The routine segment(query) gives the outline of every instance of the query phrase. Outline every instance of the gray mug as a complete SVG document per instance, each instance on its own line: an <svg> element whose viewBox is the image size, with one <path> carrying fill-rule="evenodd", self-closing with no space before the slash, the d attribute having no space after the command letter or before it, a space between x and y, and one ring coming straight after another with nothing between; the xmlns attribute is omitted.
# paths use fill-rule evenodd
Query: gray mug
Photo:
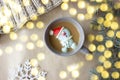
<svg viewBox="0 0 120 80"><path fill-rule="evenodd" d="M55 54L62 56L69 56L77 53L78 52L85 54L92 53L84 46L85 36L83 29L79 23L75 20L71 18L67 17L63 18L60 18L53 21L48 25L45 31L44 38L45 43L49 50L53 52ZM79 32L79 37L80 35L79 39L76 49L75 49L71 51L66 52L66 53L58 51L55 49L54 48L51 44L50 40L49 39L49 32L51 29L51 25L55 23L59 23L57 22L68 22L74 25L78 32Z"/></svg>

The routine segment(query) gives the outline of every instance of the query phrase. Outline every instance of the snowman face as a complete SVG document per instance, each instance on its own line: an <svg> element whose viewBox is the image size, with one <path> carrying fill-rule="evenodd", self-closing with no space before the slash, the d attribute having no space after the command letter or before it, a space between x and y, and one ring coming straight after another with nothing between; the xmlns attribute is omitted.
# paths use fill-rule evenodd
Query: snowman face
<svg viewBox="0 0 120 80"><path fill-rule="evenodd" d="M70 37L71 35L70 36L70 31L68 29L64 28L60 34L58 38L60 41L64 41Z"/></svg>

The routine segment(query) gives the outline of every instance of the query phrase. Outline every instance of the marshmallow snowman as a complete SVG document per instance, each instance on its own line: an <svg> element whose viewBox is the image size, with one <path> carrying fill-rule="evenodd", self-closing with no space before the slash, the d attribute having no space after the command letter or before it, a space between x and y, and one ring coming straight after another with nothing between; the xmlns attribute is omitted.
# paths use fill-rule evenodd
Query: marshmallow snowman
<svg viewBox="0 0 120 80"><path fill-rule="evenodd" d="M53 35L59 40L61 45L62 45L61 51L66 53L68 50L68 48L76 49L76 47L77 47L75 42L73 40L69 30L66 28L62 26L57 26L59 27L52 29L54 30L50 30L50 35L52 36Z"/></svg>

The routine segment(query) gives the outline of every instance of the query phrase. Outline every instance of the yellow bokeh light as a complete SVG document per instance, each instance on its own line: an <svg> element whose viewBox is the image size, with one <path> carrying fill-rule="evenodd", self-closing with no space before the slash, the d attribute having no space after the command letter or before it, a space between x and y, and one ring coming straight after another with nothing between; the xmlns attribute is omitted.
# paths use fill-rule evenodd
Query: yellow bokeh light
<svg viewBox="0 0 120 80"><path fill-rule="evenodd" d="M38 19L38 18L37 14L35 14L31 16L30 19L34 21Z"/></svg>
<svg viewBox="0 0 120 80"><path fill-rule="evenodd" d="M88 49L92 52L94 52L96 50L96 46L94 44L90 44L88 47Z"/></svg>
<svg viewBox="0 0 120 80"><path fill-rule="evenodd" d="M15 27L13 26L13 22L9 21L8 21L6 23L9 27L10 25L10 29L11 28Z"/></svg>
<svg viewBox="0 0 120 80"><path fill-rule="evenodd" d="M72 70L72 77L74 78L78 78L80 74L78 70L74 70L73 72Z"/></svg>
<svg viewBox="0 0 120 80"><path fill-rule="evenodd" d="M118 52L118 58L120 58L120 52Z"/></svg>
<svg viewBox="0 0 120 80"><path fill-rule="evenodd" d="M61 4L61 9L64 10L68 10L69 6L68 3L65 2Z"/></svg>
<svg viewBox="0 0 120 80"><path fill-rule="evenodd" d="M61 0L64 2L69 2L69 0Z"/></svg>
<svg viewBox="0 0 120 80"><path fill-rule="evenodd" d="M37 59L34 59L34 58L30 60L30 64L34 67L38 65L38 63Z"/></svg>
<svg viewBox="0 0 120 80"><path fill-rule="evenodd" d="M34 27L34 23L32 22L27 22L26 27L29 29L33 29Z"/></svg>
<svg viewBox="0 0 120 80"><path fill-rule="evenodd" d="M42 6L38 8L37 11L40 15L41 14L45 13L45 8Z"/></svg>
<svg viewBox="0 0 120 80"><path fill-rule="evenodd" d="M21 37L20 35L20 39L22 42L26 42L28 40L28 36L26 35L22 35Z"/></svg>
<svg viewBox="0 0 120 80"><path fill-rule="evenodd" d="M112 20L114 16L113 15L112 13L107 13L105 17L107 20Z"/></svg>
<svg viewBox="0 0 120 80"><path fill-rule="evenodd" d="M102 17L98 17L97 20L98 23L101 24L104 22L104 18Z"/></svg>
<svg viewBox="0 0 120 80"><path fill-rule="evenodd" d="M88 20L92 18L94 16L91 14L87 14L89 13L85 14L85 19Z"/></svg>
<svg viewBox="0 0 120 80"><path fill-rule="evenodd" d="M99 3L103 1L104 0L97 0L95 1Z"/></svg>
<svg viewBox="0 0 120 80"><path fill-rule="evenodd" d="M100 10L103 11L107 11L108 9L108 4L104 3L103 2L100 6Z"/></svg>
<svg viewBox="0 0 120 80"><path fill-rule="evenodd" d="M105 79L109 78L109 73L107 71L103 71L101 74L101 76Z"/></svg>
<svg viewBox="0 0 120 80"><path fill-rule="evenodd" d="M74 8L70 8L69 11L70 15L75 16L77 14L77 10Z"/></svg>
<svg viewBox="0 0 120 80"><path fill-rule="evenodd" d="M102 63L107 59L105 57L101 55L101 57L100 55L98 60L100 60L98 61Z"/></svg>
<svg viewBox="0 0 120 80"><path fill-rule="evenodd" d="M5 48L5 52L8 54L11 54L13 52L13 48L10 46L9 46Z"/></svg>
<svg viewBox="0 0 120 80"><path fill-rule="evenodd" d="M114 31L113 30L109 30L107 33L107 36L110 37L114 37Z"/></svg>
<svg viewBox="0 0 120 80"><path fill-rule="evenodd" d="M31 3L30 0L23 0L23 5L26 6L30 6Z"/></svg>
<svg viewBox="0 0 120 80"><path fill-rule="evenodd" d="M96 70L99 74L100 73L104 71L104 67L102 66L97 66Z"/></svg>
<svg viewBox="0 0 120 80"><path fill-rule="evenodd" d="M2 29L4 33L9 33L11 29L10 26L6 25L2 27L4 28Z"/></svg>
<svg viewBox="0 0 120 80"><path fill-rule="evenodd" d="M98 44L97 49L99 52L104 52L105 48L105 46L103 45L99 45Z"/></svg>
<svg viewBox="0 0 120 80"><path fill-rule="evenodd" d="M116 37L119 38L120 38L120 31L117 31L116 33Z"/></svg>
<svg viewBox="0 0 120 80"><path fill-rule="evenodd" d="M76 70L77 70L84 65L83 64L83 63L79 64L75 64L67 66L67 70L70 72Z"/></svg>
<svg viewBox="0 0 120 80"><path fill-rule="evenodd" d="M112 78L115 79L119 79L120 75L119 72L112 72Z"/></svg>
<svg viewBox="0 0 120 80"><path fill-rule="evenodd" d="M85 58L87 58L85 59L89 61L93 60L93 55L91 54L86 54Z"/></svg>
<svg viewBox="0 0 120 80"><path fill-rule="evenodd" d="M119 26L117 22L112 22L111 27L112 30L116 30L120 27Z"/></svg>
<svg viewBox="0 0 120 80"><path fill-rule="evenodd" d="M42 3L46 5L49 3L49 0L41 0Z"/></svg>
<svg viewBox="0 0 120 80"><path fill-rule="evenodd" d="M2 56L3 52L1 48L0 51L0 56Z"/></svg>
<svg viewBox="0 0 120 80"><path fill-rule="evenodd" d="M110 27L111 25L111 21L107 20L105 20L103 24L104 24L105 27Z"/></svg>
<svg viewBox="0 0 120 80"><path fill-rule="evenodd" d="M10 35L9 36L11 40L16 40L18 36L17 35L15 32L10 32Z"/></svg>
<svg viewBox="0 0 120 80"><path fill-rule="evenodd" d="M114 41L108 40L105 42L105 46L108 48L109 48L113 47L114 43L112 42Z"/></svg>
<svg viewBox="0 0 120 80"><path fill-rule="evenodd" d="M67 75L66 71L60 71L59 76L61 79L65 79L67 76Z"/></svg>
<svg viewBox="0 0 120 80"><path fill-rule="evenodd" d="M86 5L85 1L78 1L78 8L82 9L86 7Z"/></svg>
<svg viewBox="0 0 120 80"><path fill-rule="evenodd" d="M93 34L89 34L88 37L88 41L93 42L95 40L95 36Z"/></svg>
<svg viewBox="0 0 120 80"><path fill-rule="evenodd" d="M110 58L112 56L112 52L110 50L106 50L104 53L104 55L106 58Z"/></svg>
<svg viewBox="0 0 120 80"><path fill-rule="evenodd" d="M90 79L91 80L99 80L98 76L94 74L93 73Z"/></svg>
<svg viewBox="0 0 120 80"><path fill-rule="evenodd" d="M41 48L42 47L44 46L44 42L42 40L38 40L36 43L36 46Z"/></svg>
<svg viewBox="0 0 120 80"><path fill-rule="evenodd" d="M31 74L34 76L38 75L38 69L36 68L32 68L31 70Z"/></svg>
<svg viewBox="0 0 120 80"><path fill-rule="evenodd" d="M17 43L15 47L15 48L17 51L21 51L23 49L23 45L19 43Z"/></svg>
<svg viewBox="0 0 120 80"><path fill-rule="evenodd" d="M85 18L84 14L79 13L77 16L77 19L80 21L84 20Z"/></svg>
<svg viewBox="0 0 120 80"><path fill-rule="evenodd" d="M30 50L33 50L35 46L34 45L32 42L28 42L26 45L26 48Z"/></svg>
<svg viewBox="0 0 120 80"><path fill-rule="evenodd" d="M44 28L44 23L41 21L39 21L36 23L36 27L40 29L43 28Z"/></svg>
<svg viewBox="0 0 120 80"><path fill-rule="evenodd" d="M41 61L45 59L45 54L43 53L38 53L37 56L38 60Z"/></svg>
<svg viewBox="0 0 120 80"><path fill-rule="evenodd" d="M38 40L38 35L34 33L30 36L30 38L33 42L34 41Z"/></svg>
<svg viewBox="0 0 120 80"><path fill-rule="evenodd" d="M72 2L77 2L77 0L69 0Z"/></svg>
<svg viewBox="0 0 120 80"><path fill-rule="evenodd" d="M112 64L110 61L104 61L103 65L106 69L111 68Z"/></svg>
<svg viewBox="0 0 120 80"><path fill-rule="evenodd" d="M118 61L114 63L115 68L120 69L120 61Z"/></svg>
<svg viewBox="0 0 120 80"><path fill-rule="evenodd" d="M103 35L96 35L96 41L100 42L103 41L104 38Z"/></svg>
<svg viewBox="0 0 120 80"><path fill-rule="evenodd" d="M92 6L88 6L87 9L87 13L89 14L93 14L95 12L95 8Z"/></svg>

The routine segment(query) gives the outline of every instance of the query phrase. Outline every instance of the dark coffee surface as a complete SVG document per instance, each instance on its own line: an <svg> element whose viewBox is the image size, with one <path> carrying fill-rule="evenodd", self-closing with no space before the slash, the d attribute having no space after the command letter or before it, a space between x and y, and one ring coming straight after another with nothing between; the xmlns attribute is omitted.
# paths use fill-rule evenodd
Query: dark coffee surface
<svg viewBox="0 0 120 80"><path fill-rule="evenodd" d="M76 28L72 23L68 22L59 22L55 23L51 25L51 29L53 29L59 26L64 26L64 28L67 28L70 32L72 36L73 41L77 44L78 44L79 38L80 38L78 30ZM52 47L56 50L60 52L61 52L61 49L62 47L59 40L55 37L57 36L52 35L54 36L49 36L49 40L51 44ZM68 51L71 51L73 49L69 48Z"/></svg>

